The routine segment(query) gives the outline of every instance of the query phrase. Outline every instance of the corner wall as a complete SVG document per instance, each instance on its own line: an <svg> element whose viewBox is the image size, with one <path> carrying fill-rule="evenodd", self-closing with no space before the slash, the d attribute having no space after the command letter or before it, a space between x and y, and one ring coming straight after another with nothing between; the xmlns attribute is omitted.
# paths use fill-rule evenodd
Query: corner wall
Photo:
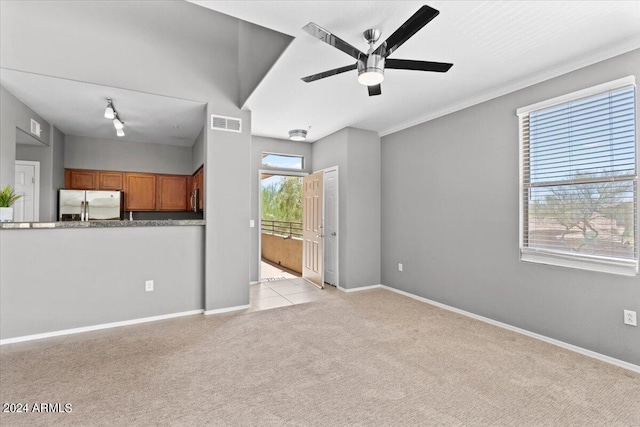
<svg viewBox="0 0 640 427"><path fill-rule="evenodd" d="M377 133L353 128L345 128L312 144L313 171L335 166L339 167L339 285L347 289L380 284L380 233L381 229L380 204L380 139Z"/></svg>
<svg viewBox="0 0 640 427"><path fill-rule="evenodd" d="M519 262L519 209L518 122L515 112L520 107L633 74L640 78L640 50L636 50L504 96L382 138L382 284L628 362L640 365L640 328L623 325L623 309L640 311L640 277L629 277ZM397 272L397 263L403 263L404 272Z"/></svg>

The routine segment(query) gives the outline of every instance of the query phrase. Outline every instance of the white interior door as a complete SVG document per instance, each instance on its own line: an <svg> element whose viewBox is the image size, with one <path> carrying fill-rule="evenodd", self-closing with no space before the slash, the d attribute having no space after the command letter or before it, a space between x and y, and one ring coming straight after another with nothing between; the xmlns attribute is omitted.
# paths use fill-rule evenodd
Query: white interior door
<svg viewBox="0 0 640 427"><path fill-rule="evenodd" d="M336 286L338 277L338 202L338 169L332 169L324 172L324 201L325 205L324 220L324 282Z"/></svg>
<svg viewBox="0 0 640 427"><path fill-rule="evenodd" d="M323 207L323 171L303 177L303 260L302 277L322 288L324 287L323 274L323 259L324 255L323 250L323 227L322 223Z"/></svg>
<svg viewBox="0 0 640 427"><path fill-rule="evenodd" d="M15 181L14 188L15 192L21 196L14 205L14 222L35 222L39 220L39 162L25 161L15 161Z"/></svg>

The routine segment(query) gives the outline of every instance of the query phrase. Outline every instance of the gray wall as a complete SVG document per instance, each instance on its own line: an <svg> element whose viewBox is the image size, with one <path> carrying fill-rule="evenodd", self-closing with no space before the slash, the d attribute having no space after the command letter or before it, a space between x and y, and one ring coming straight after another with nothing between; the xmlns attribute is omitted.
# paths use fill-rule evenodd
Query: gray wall
<svg viewBox="0 0 640 427"><path fill-rule="evenodd" d="M312 143L312 156L313 170L316 171L333 166L339 166L339 286L346 288L353 288L380 284L380 232L381 228L380 215L380 139L377 133L353 128L346 128L320 140Z"/></svg>
<svg viewBox="0 0 640 427"><path fill-rule="evenodd" d="M251 261L249 224L251 200L249 165L251 138L251 113L244 110L235 115L209 107L208 113L242 118L242 133L213 131L209 139L205 142L206 162L204 182L206 191L205 206L205 218L207 222L207 236L205 254L206 264L205 310L211 310L249 305L250 265Z"/></svg>
<svg viewBox="0 0 640 427"><path fill-rule="evenodd" d="M193 145L191 151L192 163L191 170L191 174L195 173L204 163L204 126Z"/></svg>
<svg viewBox="0 0 640 427"><path fill-rule="evenodd" d="M82 137L67 134L65 141L64 163L66 168L124 171L192 175L192 147L181 147L150 143L130 142L113 139L106 139Z"/></svg>
<svg viewBox="0 0 640 427"><path fill-rule="evenodd" d="M159 315L203 309L203 264L204 228L200 226L180 227L153 227L29 230L0 230L0 251L3 263L0 273L0 335L2 339ZM154 280L154 292L145 292L145 280Z"/></svg>
<svg viewBox="0 0 640 427"><path fill-rule="evenodd" d="M623 309L640 310L640 278L622 276L519 262L518 223L518 122L515 112L517 108L633 74L640 77L640 50L626 54L382 138L382 283L395 288L616 358L640 365L640 328L623 325ZM398 262L404 263L404 272L397 272Z"/></svg>
<svg viewBox="0 0 640 427"><path fill-rule="evenodd" d="M50 145L50 124L35 112L23 103L5 88L0 85L0 189L8 185L14 187L15 175L16 145L16 128L19 128L35 139L40 142L45 146ZM39 138L30 133L30 121L32 118L41 124L41 135Z"/></svg>
<svg viewBox="0 0 640 427"><path fill-rule="evenodd" d="M271 138L253 136L251 143L251 219L255 220L256 227L251 230L251 281L259 281L259 266L260 262L258 245L260 232L259 225L259 200L261 196L259 181L259 170L262 169L262 152L269 152L283 154L299 155L304 157L304 168L302 172L312 173L312 161L311 157L312 149L312 144L305 142L275 139Z"/></svg>
<svg viewBox="0 0 640 427"><path fill-rule="evenodd" d="M110 2L72 2L35 1L31 2L2 2L2 13L0 17L0 62L6 68L208 103L207 113L243 118L243 134L236 134L211 130L205 120L204 149L204 164L215 165L205 170L206 210L206 254L204 287L206 296L204 306L207 310L249 304L250 258L250 134L251 130L250 113L240 110L238 101L240 90L239 53L241 46L239 39L239 20L187 2L171 1L137 1L119 2L117 8ZM270 69L274 55L255 52L254 62L259 69ZM60 277L53 285L65 288L64 279ZM0 257L0 268L5 266L4 253ZM284 50L285 45L271 46L274 50ZM38 55L23 55L37 50ZM60 54L60 46L64 46L64 54Z"/></svg>

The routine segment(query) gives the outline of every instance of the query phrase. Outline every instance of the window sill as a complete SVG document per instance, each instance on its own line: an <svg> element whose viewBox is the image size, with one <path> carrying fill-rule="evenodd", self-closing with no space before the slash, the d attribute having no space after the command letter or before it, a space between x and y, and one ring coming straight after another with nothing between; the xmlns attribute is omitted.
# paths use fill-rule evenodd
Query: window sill
<svg viewBox="0 0 640 427"><path fill-rule="evenodd" d="M579 258L574 256L557 253L533 251L529 250L521 249L520 256L520 261L572 268L584 270L601 272L626 276L636 276L638 273L638 264L634 261L627 261L609 260L597 258Z"/></svg>

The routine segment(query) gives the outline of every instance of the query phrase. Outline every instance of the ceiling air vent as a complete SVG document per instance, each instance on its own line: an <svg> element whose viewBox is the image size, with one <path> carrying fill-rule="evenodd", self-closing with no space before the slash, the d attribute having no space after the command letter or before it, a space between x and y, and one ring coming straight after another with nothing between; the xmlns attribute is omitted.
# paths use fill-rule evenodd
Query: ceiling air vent
<svg viewBox="0 0 640 427"><path fill-rule="evenodd" d="M41 136L41 127L40 123L33 119L31 119L30 124L30 132L35 135L39 137Z"/></svg>
<svg viewBox="0 0 640 427"><path fill-rule="evenodd" d="M223 116L211 115L211 129L215 130L219 130L239 133L242 131L241 124L241 119L239 118L227 117Z"/></svg>

